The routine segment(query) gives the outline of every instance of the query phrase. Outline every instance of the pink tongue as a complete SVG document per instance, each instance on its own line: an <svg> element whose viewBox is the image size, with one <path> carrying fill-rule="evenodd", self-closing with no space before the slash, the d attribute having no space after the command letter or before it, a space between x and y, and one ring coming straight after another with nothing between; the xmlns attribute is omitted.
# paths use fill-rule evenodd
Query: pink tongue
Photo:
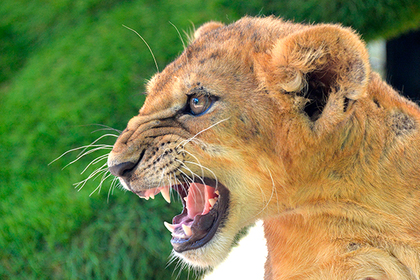
<svg viewBox="0 0 420 280"><path fill-rule="evenodd" d="M188 211L188 217L192 219L197 215L203 215L207 214L210 210L210 204L208 200L217 196L214 192L214 188L209 186L197 183L191 183L190 186L186 202L186 207Z"/></svg>

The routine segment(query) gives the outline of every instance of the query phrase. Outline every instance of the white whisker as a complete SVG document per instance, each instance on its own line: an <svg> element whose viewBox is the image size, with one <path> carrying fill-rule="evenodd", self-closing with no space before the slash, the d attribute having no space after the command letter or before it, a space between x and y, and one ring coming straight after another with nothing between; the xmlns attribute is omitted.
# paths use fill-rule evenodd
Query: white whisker
<svg viewBox="0 0 420 280"><path fill-rule="evenodd" d="M98 129L91 132L92 133L94 133L102 131L108 131L111 129L107 128L100 128L102 129ZM114 134L110 133L106 136L111 137L118 138L121 132L118 134Z"/></svg>
<svg viewBox="0 0 420 280"><path fill-rule="evenodd" d="M277 189L276 191L274 180L272 176L271 171L266 167L269 174L271 178L272 183L272 187L271 191L270 198L267 200L264 193L262 189L258 184L258 186L260 189L263 197L263 201L267 201L266 202L263 208L255 215L254 214L254 218L258 216L259 214L263 213L263 212L269 205L273 197L275 192L277 197ZM278 203L278 198L277 200L277 205ZM277 206L278 208L278 205Z"/></svg>
<svg viewBox="0 0 420 280"><path fill-rule="evenodd" d="M91 143L89 145L85 145L80 147L71 149L65 152L55 159L49 163L49 165L61 158L67 154L78 150L82 150L79 154L79 155L83 153L84 153L85 150L92 147L112 147L112 145L100 144L95 145L95 143L104 138L109 136L118 137L117 135L113 134L106 134L99 137Z"/></svg>
<svg viewBox="0 0 420 280"><path fill-rule="evenodd" d="M172 173L170 173L168 178L169 186L173 186L175 184L172 184ZM170 192L170 196L171 196L171 192L172 188L169 188Z"/></svg>
<svg viewBox="0 0 420 280"><path fill-rule="evenodd" d="M113 134L105 134L99 137L90 144L91 145L83 146L86 148L80 152L79 155L83 153L84 153L85 150L89 148L94 146L94 144L95 144L100 140L106 137L113 136L115 135ZM111 147L111 149L113 145L99 144L101 146Z"/></svg>
<svg viewBox="0 0 420 280"><path fill-rule="evenodd" d="M188 175L178 168L178 172L179 171L185 175L191 182L192 183L194 183L194 178L196 177L201 181L203 185L207 185L206 184L204 181L204 175L201 177L195 173L182 162L176 159L174 159L181 163L184 167L185 168L192 174L193 178L190 178ZM200 191L202 190L198 189L200 193L202 192Z"/></svg>
<svg viewBox="0 0 420 280"><path fill-rule="evenodd" d="M48 164L49 165L50 165L56 161L60 159L64 156L72 152L83 149L86 150L87 148L94 147L100 147L109 146L113 147L110 145L98 144L96 145L87 145L76 148L71 149L65 152L55 159ZM107 147L103 148L106 149L107 149Z"/></svg>
<svg viewBox="0 0 420 280"><path fill-rule="evenodd" d="M109 154L105 154L105 155L100 156L90 162L81 173L82 174L92 165L96 164L101 161L105 159L107 159L108 155Z"/></svg>
<svg viewBox="0 0 420 280"><path fill-rule="evenodd" d="M88 181L93 178L94 181L101 173L108 171L108 169L103 167L107 165L105 164L99 168L95 170L85 179L79 182L74 184L76 189L77 187L79 192L82 188L83 188L87 181Z"/></svg>
<svg viewBox="0 0 420 280"><path fill-rule="evenodd" d="M279 202L277 190L275 186L275 183L272 175L270 170L266 167L267 171L268 170L272 183L272 187L274 191L276 196L276 201L278 213L279 211L280 213Z"/></svg>
<svg viewBox="0 0 420 280"><path fill-rule="evenodd" d="M86 145L68 150L52 161L48 164L51 164L67 155L72 152L78 152L76 158L67 164L61 169L63 169L85 157L98 151L103 151L105 152L96 157L87 164L82 171L81 174L85 174L86 171L92 166L107 160L110 151L113 147L113 145L105 144L98 144L99 141L107 137L118 138L121 131L104 125L99 124L95 124L96 126L100 126L101 128L93 131L92 133L100 131L113 131L117 133L106 133L101 135L88 145ZM74 184L75 188L79 191L84 187L89 180L93 181L100 177L100 181L98 185L93 192L91 192L89 196L93 195L98 189L99 194L105 181L109 178L113 176L109 171L107 165L107 161L99 167L94 170L84 179ZM113 193L115 188L120 187L124 189L119 183L119 179L115 176L111 181L108 193L108 197L107 201L109 201L109 196Z"/></svg>
<svg viewBox="0 0 420 280"><path fill-rule="evenodd" d="M162 174L158 185L158 189L160 187L163 179L165 175L166 167L164 167L162 171Z"/></svg>
<svg viewBox="0 0 420 280"><path fill-rule="evenodd" d="M122 131L105 125L97 124L97 126L101 126L103 128L95 130L91 133L94 133L98 131L114 131L119 134L118 135L116 134L110 134L110 136L113 136L118 137L122 132Z"/></svg>
<svg viewBox="0 0 420 280"><path fill-rule="evenodd" d="M171 254L170 253L169 258L166 265L165 269L166 269L171 265L178 259L174 253L172 251Z"/></svg>
<svg viewBox="0 0 420 280"><path fill-rule="evenodd" d="M185 184L187 185L191 183L191 181L187 178L181 174L182 177Z"/></svg>
<svg viewBox="0 0 420 280"><path fill-rule="evenodd" d="M169 21L169 22L176 30L182 43L184 50L186 49L186 45L179 31L179 30L173 23Z"/></svg>
<svg viewBox="0 0 420 280"><path fill-rule="evenodd" d="M108 145L111 147L102 147L104 146L96 148L95 148L83 153L84 154L79 155L76 159L72 161L63 167L63 169L64 169L70 165L76 162L85 156L99 150L111 150L112 148L112 146ZM106 146L108 146L107 144Z"/></svg>
<svg viewBox="0 0 420 280"><path fill-rule="evenodd" d="M182 186L183 185L180 179L179 179L175 177L175 182L176 180L177 185ZM178 196L173 195L173 197L178 197L176 198L182 199L182 196L181 198L179 194ZM170 188L171 192L173 192L172 188ZM175 193L179 193L177 192L175 191Z"/></svg>
<svg viewBox="0 0 420 280"><path fill-rule="evenodd" d="M98 193L99 194L104 181L111 176L113 175L108 171L106 170L103 174L101 180L99 184L95 189L94 191L92 191L90 195L89 196L89 197L98 190L99 190Z"/></svg>
<svg viewBox="0 0 420 280"><path fill-rule="evenodd" d="M225 121L231 118L229 117L230 118L223 119L213 124L197 133L192 137L186 140L181 141L181 143L177 145L177 149L180 145L184 145L183 146L188 143L192 141L196 137L202 133L208 130ZM185 144L182 143L185 142Z"/></svg>
<svg viewBox="0 0 420 280"><path fill-rule="evenodd" d="M158 72L160 72L159 69L156 58L155 57L151 48L144 38L136 31L133 29L124 25L123 25L124 27L133 32L143 41L149 50L153 58L157 71Z"/></svg>
<svg viewBox="0 0 420 280"><path fill-rule="evenodd" d="M194 181L194 176L192 173L193 178L192 178L189 176L179 168L177 170L181 173L190 180L192 184ZM182 162L176 159L174 160L181 163L182 163Z"/></svg>
<svg viewBox="0 0 420 280"><path fill-rule="evenodd" d="M192 157L198 162L194 164L198 165L201 169L202 176L204 179L204 171L203 167L201 163L196 156L184 149L182 149L181 152L185 152L186 153Z"/></svg>
<svg viewBox="0 0 420 280"><path fill-rule="evenodd" d="M108 189L107 203L109 203L109 199L110 195L113 195L114 193L114 191L117 186L118 182L119 182L118 177L114 177L111 182L109 190Z"/></svg>
<svg viewBox="0 0 420 280"><path fill-rule="evenodd" d="M213 176L216 182L216 189L218 185L218 181L217 177L214 172L210 169L202 165L200 165L201 167L205 169L211 173L212 173ZM198 165L198 164L193 162L187 161L184 162L187 163Z"/></svg>

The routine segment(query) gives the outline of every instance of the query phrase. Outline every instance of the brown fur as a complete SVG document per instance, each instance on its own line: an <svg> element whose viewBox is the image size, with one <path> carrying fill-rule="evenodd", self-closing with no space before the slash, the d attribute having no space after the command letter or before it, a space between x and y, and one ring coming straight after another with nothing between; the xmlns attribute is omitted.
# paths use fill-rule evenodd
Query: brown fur
<svg viewBox="0 0 420 280"><path fill-rule="evenodd" d="M195 38L181 56L154 77L147 86L148 97L138 116L133 118L116 143L108 161L109 166L138 161L141 151L145 154L130 180L130 190L137 192L158 186L163 179L166 183L187 170L210 177L216 176L230 191L229 216L210 243L201 248L179 254L189 263L199 266L213 266L225 259L237 231L259 219L263 219L268 250L265 279L420 279L420 273L420 160L420 112L417 106L403 98L371 71L365 46L352 30L335 25L301 25L270 18L246 18L227 26L213 22L205 25L196 31ZM188 94L195 90L203 90L219 98L207 113L198 117L180 113L188 100ZM204 169L190 162L200 163Z"/></svg>

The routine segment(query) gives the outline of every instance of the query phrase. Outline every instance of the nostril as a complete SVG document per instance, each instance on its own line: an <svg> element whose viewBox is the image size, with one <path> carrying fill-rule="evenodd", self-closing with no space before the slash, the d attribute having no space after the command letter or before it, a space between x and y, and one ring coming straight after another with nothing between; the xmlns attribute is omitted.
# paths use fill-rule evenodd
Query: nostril
<svg viewBox="0 0 420 280"><path fill-rule="evenodd" d="M109 167L109 171L115 176L121 177L123 176L134 168L137 164L137 162L125 162L123 163L122 163L112 166Z"/></svg>
<svg viewBox="0 0 420 280"><path fill-rule="evenodd" d="M109 170L114 176L121 177L127 176L127 174L131 171L139 164L143 157L146 151L144 149L140 154L138 159L136 162L130 161L128 161L117 164L110 166L109 165Z"/></svg>

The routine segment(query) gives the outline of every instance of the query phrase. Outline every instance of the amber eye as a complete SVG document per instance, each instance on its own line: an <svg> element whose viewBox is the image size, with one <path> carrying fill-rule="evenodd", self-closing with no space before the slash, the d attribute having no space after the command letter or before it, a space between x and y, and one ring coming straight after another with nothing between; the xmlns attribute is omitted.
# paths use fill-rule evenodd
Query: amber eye
<svg viewBox="0 0 420 280"><path fill-rule="evenodd" d="M189 105L191 113L192 114L197 116L198 115L204 114L210 107L212 103L212 101L210 97L206 95L192 95L189 101Z"/></svg>

